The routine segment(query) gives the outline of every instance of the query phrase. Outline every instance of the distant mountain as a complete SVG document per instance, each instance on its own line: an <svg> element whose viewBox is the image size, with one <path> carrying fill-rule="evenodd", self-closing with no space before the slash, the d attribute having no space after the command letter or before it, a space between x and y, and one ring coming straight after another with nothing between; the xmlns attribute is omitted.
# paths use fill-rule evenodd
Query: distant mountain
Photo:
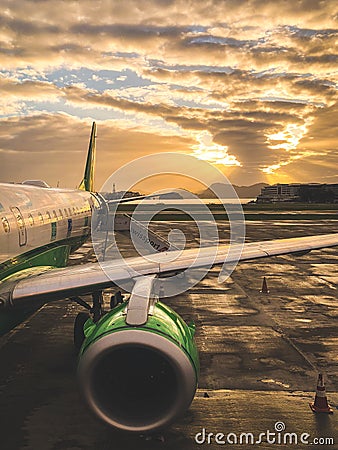
<svg viewBox="0 0 338 450"><path fill-rule="evenodd" d="M260 193L262 188L269 185L266 183L257 183L250 186L241 186L233 185L233 189L234 188L239 198L256 198ZM227 184L221 183L214 183L207 189L197 195L201 198L217 198L212 189L215 189L221 198L225 198L229 197L229 188Z"/></svg>
<svg viewBox="0 0 338 450"><path fill-rule="evenodd" d="M169 193L164 193L159 195L159 199L183 199L183 196L177 192L167 192Z"/></svg>

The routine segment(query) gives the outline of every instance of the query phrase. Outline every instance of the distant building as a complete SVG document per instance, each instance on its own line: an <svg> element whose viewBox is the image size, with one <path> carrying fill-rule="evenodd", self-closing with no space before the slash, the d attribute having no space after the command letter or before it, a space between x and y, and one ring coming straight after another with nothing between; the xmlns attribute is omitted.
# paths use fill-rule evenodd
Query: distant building
<svg viewBox="0 0 338 450"><path fill-rule="evenodd" d="M326 184L316 183L302 184L300 183L284 184L279 183L274 185L263 187L257 198L257 203L295 202L320 203L329 203L338 202L338 184Z"/></svg>
<svg viewBox="0 0 338 450"><path fill-rule="evenodd" d="M263 187L260 193L257 198L257 203L269 203L280 202L293 201L297 201L299 196L298 197L299 192L300 184L276 184L269 186Z"/></svg>

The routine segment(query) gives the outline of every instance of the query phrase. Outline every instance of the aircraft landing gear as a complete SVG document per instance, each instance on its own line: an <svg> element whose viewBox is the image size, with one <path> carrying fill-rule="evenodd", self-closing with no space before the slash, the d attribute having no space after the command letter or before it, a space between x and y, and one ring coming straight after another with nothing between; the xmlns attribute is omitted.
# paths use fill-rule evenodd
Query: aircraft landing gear
<svg viewBox="0 0 338 450"><path fill-rule="evenodd" d="M91 317L94 323L97 323L100 319L105 313L103 306L104 306L103 297L102 291L97 291L92 293L92 306L80 297L75 297L69 298L73 301L85 308L88 312L81 312L77 314L74 324L74 344L77 351L79 351L83 343L85 338L84 331L84 325L87 320ZM118 291L113 295L111 296L110 303L111 310L119 304L124 302L125 296L120 292L122 291Z"/></svg>
<svg viewBox="0 0 338 450"><path fill-rule="evenodd" d="M74 297L71 299L85 308L90 312L82 312L78 313L75 319L74 326L74 345L77 351L79 351L85 339L84 328L85 323L91 316L95 324L102 317L104 313L103 308L103 298L102 291L97 291L92 294L93 303L92 308L89 304L79 297Z"/></svg>
<svg viewBox="0 0 338 450"><path fill-rule="evenodd" d="M124 296L120 293L122 292L118 290L115 294L111 296L110 301L110 308L112 309L116 307L119 304L123 303L124 299Z"/></svg>
<svg viewBox="0 0 338 450"><path fill-rule="evenodd" d="M88 313L84 312L79 312L81 313L78 313L75 319L74 326L74 345L77 351L79 352L83 343L85 338L84 329L84 325L87 320L90 316Z"/></svg>
<svg viewBox="0 0 338 450"><path fill-rule="evenodd" d="M104 313L103 308L103 296L102 291L97 291L92 294L93 304L93 308L92 306L91 311L93 315L93 319L94 323L98 322L98 320L102 317Z"/></svg>

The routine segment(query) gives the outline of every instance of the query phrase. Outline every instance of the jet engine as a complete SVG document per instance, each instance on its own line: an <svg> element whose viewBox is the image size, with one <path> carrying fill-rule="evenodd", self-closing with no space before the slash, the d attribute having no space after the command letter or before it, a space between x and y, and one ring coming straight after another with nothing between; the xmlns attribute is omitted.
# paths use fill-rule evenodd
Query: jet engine
<svg viewBox="0 0 338 450"><path fill-rule="evenodd" d="M116 307L95 324L89 318L85 325L84 332L86 337L80 353L78 369L79 380L86 400L92 411L106 423L120 429L133 432L151 432L163 428L188 409L194 396L197 386L199 366L197 350L194 341L194 325L187 325L171 308L159 302L150 305L145 324L133 326L128 324L128 304L124 303Z"/></svg>

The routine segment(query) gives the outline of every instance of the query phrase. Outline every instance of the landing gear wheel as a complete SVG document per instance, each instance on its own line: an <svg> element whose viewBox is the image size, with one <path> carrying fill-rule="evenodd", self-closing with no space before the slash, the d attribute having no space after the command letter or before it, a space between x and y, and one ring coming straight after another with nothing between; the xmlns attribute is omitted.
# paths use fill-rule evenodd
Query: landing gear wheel
<svg viewBox="0 0 338 450"><path fill-rule="evenodd" d="M123 297L121 293L121 291L117 291L114 295L111 296L110 303L110 308L113 309L118 305L118 304L123 303Z"/></svg>
<svg viewBox="0 0 338 450"><path fill-rule="evenodd" d="M81 313L78 313L75 319L74 326L74 345L77 351L79 352L83 343L85 338L84 331L84 325L87 320L90 316L88 313L84 312L79 312Z"/></svg>

